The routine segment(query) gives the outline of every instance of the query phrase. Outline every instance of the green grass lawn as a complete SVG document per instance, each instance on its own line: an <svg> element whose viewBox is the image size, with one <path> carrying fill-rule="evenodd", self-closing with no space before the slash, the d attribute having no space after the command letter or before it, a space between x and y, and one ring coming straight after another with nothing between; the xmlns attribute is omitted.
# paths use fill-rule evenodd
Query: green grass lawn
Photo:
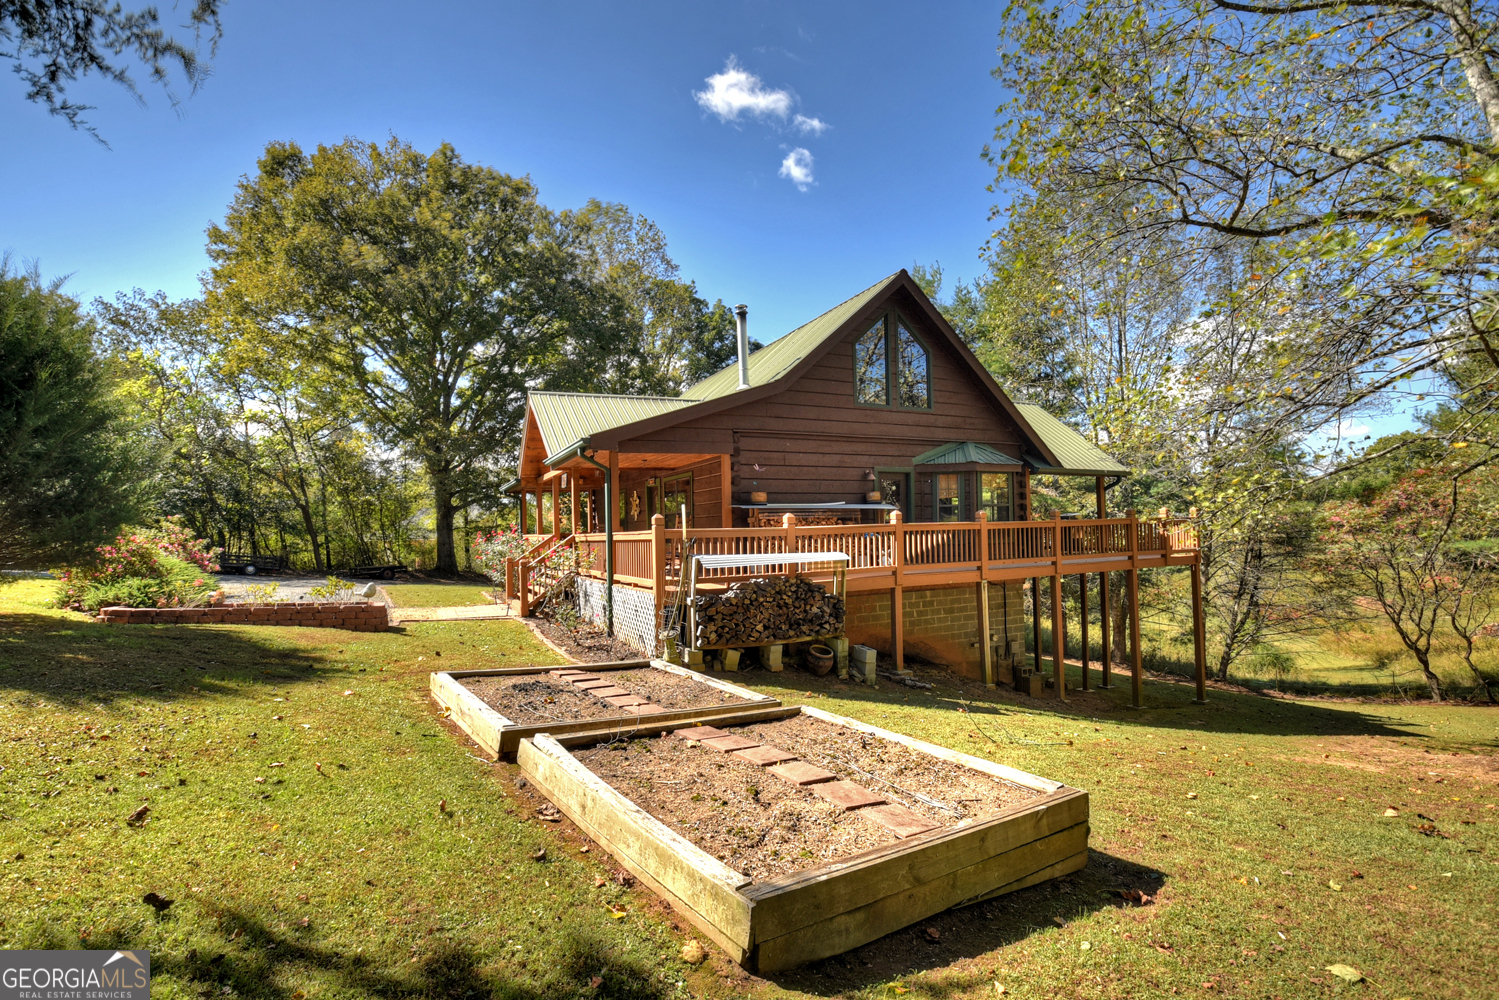
<svg viewBox="0 0 1499 1000"><path fill-rule="evenodd" d="M436 607L454 607L493 604L493 600L485 595L493 587L461 584L419 583L390 583L382 586L397 608Z"/></svg>
<svg viewBox="0 0 1499 1000"><path fill-rule="evenodd" d="M1476 707L1297 701L1215 691L1197 707L1188 686L1151 682L1144 712L1126 709L1127 689L1076 695L1068 705L941 683L935 692L858 688L796 672L740 674L743 683L1045 775L1090 790L1093 856L1083 873L937 918L840 957L764 981L742 976L717 955L700 968L679 961L687 927L647 891L615 884L609 859L569 827L536 822L513 765L485 763L434 711L425 694L429 669L554 661L517 622L429 623L387 633L244 627L105 626L45 607L46 585L27 581L0 591L0 947L149 947L160 997L515 997L832 996L937 998L1022 997L1492 997L1492 944L1499 919L1499 713ZM1125 906L1117 890L1142 889L1157 896L1152 906ZM1350 987L1325 969L1336 963L1354 967L1368 979ZM161 916L140 901L151 890L176 902ZM151 807L144 826L125 824L139 805Z"/></svg>

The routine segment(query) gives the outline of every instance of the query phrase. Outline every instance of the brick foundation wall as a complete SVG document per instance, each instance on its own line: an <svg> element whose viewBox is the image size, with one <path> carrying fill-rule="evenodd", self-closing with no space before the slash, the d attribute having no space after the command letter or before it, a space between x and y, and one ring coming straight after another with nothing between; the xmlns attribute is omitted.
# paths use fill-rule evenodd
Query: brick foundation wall
<svg viewBox="0 0 1499 1000"><path fill-rule="evenodd" d="M976 586L964 586L924 589L905 589L903 595L905 653L946 665L962 675L978 679L982 677L982 668ZM870 646L888 654L892 652L891 601L889 591L852 592L847 599L845 627L850 642ZM1010 640L1024 641L1025 611L1023 586L1019 581L989 586L990 628L996 638L997 680L1006 681L1010 678L1010 660L1004 655Z"/></svg>
<svg viewBox="0 0 1499 1000"><path fill-rule="evenodd" d="M352 603L342 604L298 602L254 606L231 604L199 608L138 608L110 607L101 609L99 621L113 624L242 624L338 628L356 631L386 631L389 626L387 606L376 603Z"/></svg>

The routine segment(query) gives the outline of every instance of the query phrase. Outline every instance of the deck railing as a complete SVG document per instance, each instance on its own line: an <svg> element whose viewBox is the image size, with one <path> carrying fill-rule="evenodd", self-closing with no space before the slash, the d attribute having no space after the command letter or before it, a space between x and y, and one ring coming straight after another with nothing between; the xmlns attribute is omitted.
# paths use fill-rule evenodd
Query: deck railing
<svg viewBox="0 0 1499 1000"><path fill-rule="evenodd" d="M1197 530L1192 520L1124 518L1006 522L907 523L802 526L789 513L780 528L697 528L615 533L614 577L617 583L660 589L676 586L681 579L684 556L830 552L847 553L850 589L1000 580L1190 563L1196 560ZM604 533L578 534L577 549L583 574L602 579L606 568ZM698 581L713 584L759 575L738 570L709 570L700 574ZM813 568L807 576L823 576Z"/></svg>

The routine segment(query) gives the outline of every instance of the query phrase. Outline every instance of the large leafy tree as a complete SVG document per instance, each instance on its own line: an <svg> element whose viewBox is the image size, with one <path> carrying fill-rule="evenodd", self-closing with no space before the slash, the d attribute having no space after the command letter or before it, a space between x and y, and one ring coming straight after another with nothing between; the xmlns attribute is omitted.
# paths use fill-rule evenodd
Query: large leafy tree
<svg viewBox="0 0 1499 1000"><path fill-rule="evenodd" d="M207 303L240 337L322 373L344 398L357 401L363 422L422 466L431 489L439 571L456 571L454 512L491 494L518 442L526 391L533 388L590 389L614 353L625 325L620 297L598 280L585 229L545 209L530 181L466 162L447 144L427 155L394 138L382 148L352 139L308 153L293 143L272 143L259 161L257 175L243 179L223 224L210 227Z"/></svg>
<svg viewBox="0 0 1499 1000"><path fill-rule="evenodd" d="M1072 249L1107 253L1168 237L1181 244L1175 268L1207 267L1213 256L1246 241L1261 247L1259 265L1233 293L1275 324L1281 355L1247 396L1251 407L1273 399L1260 424L1270 440L1285 435L1288 423L1330 419L1374 395L1408 385L1412 375L1432 365L1476 358L1490 380L1499 370L1499 331L1493 309L1496 248L1493 212L1499 181L1499 88L1492 69L1497 6L1471 0L1404 0L1394 3L1203 0L1094 0L1073 4L1018 0L1007 11L998 76L1014 94L990 151L1002 184L1041 191L1100 220L1094 231L1076 234Z"/></svg>
<svg viewBox="0 0 1499 1000"><path fill-rule="evenodd" d="M50 112L99 139L98 133L83 117L92 106L74 103L67 96L67 87L84 75L95 74L119 84L139 100L143 99L131 75L132 59L147 71L153 83L161 84L174 105L179 99L168 85L175 67L193 90L207 78L209 67L202 61L197 47L205 30L209 34L211 47L216 47L221 32L220 15L223 0L194 0L186 19L194 37L191 46L165 31L155 5L128 12L109 0L0 0L0 59L8 60L26 88L26 100L44 104Z"/></svg>
<svg viewBox="0 0 1499 1000"><path fill-rule="evenodd" d="M137 511L136 457L115 399L110 371L95 351L93 325L79 312L78 303L61 292L58 283L45 284L36 273L13 273L7 261L0 261L0 565L37 565L80 557L108 538Z"/></svg>

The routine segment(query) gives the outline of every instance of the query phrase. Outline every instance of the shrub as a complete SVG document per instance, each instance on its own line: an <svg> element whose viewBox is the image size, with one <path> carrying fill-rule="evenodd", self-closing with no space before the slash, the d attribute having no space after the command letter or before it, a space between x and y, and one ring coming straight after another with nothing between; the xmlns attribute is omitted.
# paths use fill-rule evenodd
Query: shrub
<svg viewBox="0 0 1499 1000"><path fill-rule="evenodd" d="M57 573L59 580L58 603L65 607L95 611L104 606L119 605L143 607L195 606L206 602L218 587L210 574L217 571L216 552L202 540L193 538L176 519L168 519L161 528L135 530L97 548L95 560L88 564L63 567Z"/></svg>
<svg viewBox="0 0 1499 1000"><path fill-rule="evenodd" d="M506 530L497 530L488 534L480 534L476 536L470 550L473 563L494 582L503 584L505 560L524 556L529 547L525 536L517 527Z"/></svg>
<svg viewBox="0 0 1499 1000"><path fill-rule="evenodd" d="M84 586L79 602L87 611L96 612L101 608L112 606L145 607L191 607L205 605L216 591L217 582L192 563L163 554L157 556L155 568L161 576L131 576L113 580L96 580Z"/></svg>

